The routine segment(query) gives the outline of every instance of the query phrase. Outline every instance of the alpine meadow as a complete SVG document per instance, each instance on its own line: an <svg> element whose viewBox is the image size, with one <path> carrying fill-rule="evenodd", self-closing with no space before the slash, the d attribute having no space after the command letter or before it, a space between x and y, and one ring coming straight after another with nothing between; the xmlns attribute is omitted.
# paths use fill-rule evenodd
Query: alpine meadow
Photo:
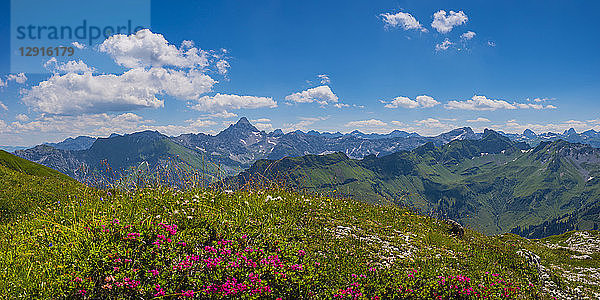
<svg viewBox="0 0 600 300"><path fill-rule="evenodd" d="M600 299L600 72L600 42L596 21L600 2L509 1L494 3L471 0L426 2L413 0L388 1L188 1L140 0L89 2L76 1L0 0L0 235L0 299Z"/></svg>

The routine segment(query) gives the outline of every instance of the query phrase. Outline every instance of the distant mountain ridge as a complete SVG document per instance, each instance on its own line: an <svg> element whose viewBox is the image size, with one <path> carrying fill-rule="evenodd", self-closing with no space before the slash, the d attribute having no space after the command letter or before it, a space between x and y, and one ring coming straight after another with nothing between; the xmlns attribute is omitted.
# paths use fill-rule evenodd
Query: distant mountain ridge
<svg viewBox="0 0 600 300"><path fill-rule="evenodd" d="M88 176L108 176L105 171L108 167L120 174L146 163L152 168L165 164L170 160L180 162L192 169L198 169L212 176L224 176L233 175L260 159L279 159L284 157L342 152L353 158L361 158L368 155L383 155L414 148L428 142L440 145L454 139L473 135L471 128L458 129L435 137L423 137L415 133L396 131L386 135L376 134L363 134L356 131L350 134L308 132L296 131L285 134L280 130L267 133L258 129L249 122L244 116L238 121L216 135L199 134L184 134L174 137L169 137L153 130L122 135L112 134L107 138L78 137L68 139L59 143L47 143L28 149L14 151L16 155L50 167L82 181Z"/></svg>
<svg viewBox="0 0 600 300"><path fill-rule="evenodd" d="M469 127L458 128L436 136L427 137L412 133L396 130L386 134L366 134L356 130L346 134L311 131L305 132L299 130L285 133L279 129L269 133L260 130L251 124L247 118L243 117L218 134L190 133L172 137L155 132L140 132L122 135L112 134L107 138L96 138L85 136L70 138L58 143L47 143L28 149L15 150L17 155L60 171L80 180L91 173L98 175L106 168L106 163L119 172L138 167L144 161L154 168L171 160L179 161L190 168L198 168L202 165L202 172L213 175L224 176L234 175L241 170L249 167L256 161L262 159L277 159L315 154L324 154L341 152L353 159L361 159L369 155L384 156L400 151L411 150L428 143L440 146L454 140L480 140L485 133L476 133ZM538 135L527 129L522 135L503 134L514 141L525 142L536 145L543 141L550 141L564 138L570 141L585 142L600 146L600 134L592 130L578 135L574 130L567 130L562 134L550 134ZM146 146L141 141L150 142L153 146ZM208 170L207 164L212 165L212 171Z"/></svg>
<svg viewBox="0 0 600 300"><path fill-rule="evenodd" d="M600 132L591 129L580 133L577 133L573 127L561 133L554 133L550 132L538 134L529 129L524 130L523 134L513 134L501 133L514 141L525 142L533 146L535 146L543 142L550 142L560 140L564 140L573 143L580 143L589 145L596 148L600 148Z"/></svg>
<svg viewBox="0 0 600 300"><path fill-rule="evenodd" d="M278 182L282 182L291 187L312 192L335 193L369 202L394 203L411 206L427 212L452 218L489 234L513 231L522 235L539 237L562 233L560 228L541 230L535 226L548 226L556 218L571 215L570 224L580 229L594 229L600 224L600 217L592 215L600 206L600 150L587 145L563 141L543 142L533 148L522 142L515 142L493 130L486 130L478 140L454 140L442 146L428 143L410 151L402 151L383 156L370 155L360 160L351 159L341 152L322 156L311 155L279 160L260 160L247 170L227 182L234 186L241 186L254 180L257 176Z"/></svg>
<svg viewBox="0 0 600 300"><path fill-rule="evenodd" d="M80 137L72 138L70 137L61 142L55 143L43 143L46 145L62 150L82 150L89 149L96 140L96 138L85 136L78 136Z"/></svg>

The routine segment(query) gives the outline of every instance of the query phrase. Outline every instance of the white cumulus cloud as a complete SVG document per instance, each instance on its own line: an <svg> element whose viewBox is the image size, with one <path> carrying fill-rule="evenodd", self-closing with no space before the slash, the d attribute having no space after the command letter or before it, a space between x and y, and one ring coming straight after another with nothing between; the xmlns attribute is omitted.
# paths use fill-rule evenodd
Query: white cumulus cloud
<svg viewBox="0 0 600 300"><path fill-rule="evenodd" d="M331 81L329 76L325 74L320 74L316 76L319 78L320 82L322 85L326 85L331 83Z"/></svg>
<svg viewBox="0 0 600 300"><path fill-rule="evenodd" d="M253 119L252 122L266 123L270 123L271 121L271 119L265 118L261 118L257 119Z"/></svg>
<svg viewBox="0 0 600 300"><path fill-rule="evenodd" d="M205 67L209 66L208 53L195 47L192 41L184 41L179 48L171 44L161 35L145 29L131 35L113 35L101 44L97 50L110 55L116 63L128 69L121 74L92 74L95 70L80 60L60 64L53 58L45 64L55 72L50 78L22 92L22 101L36 111L49 114L71 115L84 113L93 114L109 111L125 111L143 108L158 108L164 106L164 96L170 96L177 99L189 101L194 109L212 112L225 112L229 109L268 107L277 107L272 98L218 94L214 96L205 96L218 82L205 73ZM220 58L215 64L217 71L224 75L229 67L228 62Z"/></svg>
<svg viewBox="0 0 600 300"><path fill-rule="evenodd" d="M300 92L294 93L285 97L285 100L292 102L299 103L311 103L315 102L321 105L334 104L338 102L338 98L327 85L323 85L317 87L308 89Z"/></svg>
<svg viewBox="0 0 600 300"><path fill-rule="evenodd" d="M488 111L492 111L500 109L534 109L538 110L543 109L555 109L556 107L552 105L546 105L531 103L516 103L518 102L510 103L504 100L500 100L488 99L487 97L475 95L470 99L463 101L450 101L444 106L448 109L460 109L465 110Z"/></svg>
<svg viewBox="0 0 600 300"><path fill-rule="evenodd" d="M540 104L526 103L515 103L515 106L522 109L530 109L528 108L535 109L544 109L545 107L545 106Z"/></svg>
<svg viewBox="0 0 600 300"><path fill-rule="evenodd" d="M50 58L44 65L44 67L53 72L66 73L90 73L95 72L95 68L89 66L81 60L73 61L69 61L65 63L59 63L55 57Z"/></svg>
<svg viewBox="0 0 600 300"><path fill-rule="evenodd" d="M26 122L29 121L29 117L27 115L23 114L19 114L15 116L15 119L22 122Z"/></svg>
<svg viewBox="0 0 600 300"><path fill-rule="evenodd" d="M73 42L70 44L78 49L83 49L87 47L85 45L80 43L76 41L74 42Z"/></svg>
<svg viewBox="0 0 600 300"><path fill-rule="evenodd" d="M436 45L435 47L436 51L442 51L446 50L453 44L450 40L446 38L442 43Z"/></svg>
<svg viewBox="0 0 600 300"><path fill-rule="evenodd" d="M477 123L488 122L492 122L489 119L481 117L479 117L475 119L467 120L467 122L472 123Z"/></svg>
<svg viewBox="0 0 600 300"><path fill-rule="evenodd" d="M447 13L444 9L434 13L434 19L431 26L439 32L444 34L449 32L455 27L463 24L467 22L468 18L464 12L462 11L457 12L451 11L447 14Z"/></svg>
<svg viewBox="0 0 600 300"><path fill-rule="evenodd" d="M253 124L256 128L260 130L270 132L268 131L273 131L273 126L271 123L265 122L257 122Z"/></svg>
<svg viewBox="0 0 600 300"><path fill-rule="evenodd" d="M261 108L265 107L272 108L277 107L277 103L270 97L243 96L237 95L217 93L215 96L203 96L196 100L191 107L193 109L203 111L215 111L222 110L226 108L237 109L245 108L248 109Z"/></svg>
<svg viewBox="0 0 600 300"><path fill-rule="evenodd" d="M26 76L24 73L19 73L17 74L10 74L6 76L6 80L7 82L12 81L14 81L20 84L22 84L26 82L28 78Z"/></svg>
<svg viewBox="0 0 600 300"><path fill-rule="evenodd" d="M237 117L238 115L234 113L226 111L221 111L223 112L218 112L210 114L204 115L204 117L209 118L216 118L227 119Z"/></svg>
<svg viewBox="0 0 600 300"><path fill-rule="evenodd" d="M285 132L290 132L298 130L307 131L308 131L311 126L315 123L329 119L327 118L329 117L322 116L320 117L300 117L298 118L300 121L293 123L285 123L282 130Z"/></svg>
<svg viewBox="0 0 600 300"><path fill-rule="evenodd" d="M388 124L380 120L376 119L368 119L370 120L366 120L352 121L345 124L346 127L362 127L360 128L367 127L384 127L388 125Z"/></svg>
<svg viewBox="0 0 600 300"><path fill-rule="evenodd" d="M55 114L97 113L105 111L121 111L142 108L162 108L164 101L156 97L160 94L165 94L189 100L198 99L201 94L210 91L215 81L207 75L195 70L186 71L158 68L145 69L141 68L135 68L127 71L120 75L111 74L93 75L89 73L80 74L74 73L69 73L62 75L56 74L28 90L23 91L22 101L39 112Z"/></svg>
<svg viewBox="0 0 600 300"><path fill-rule="evenodd" d="M473 39L476 35L476 33L472 31L468 31L464 33L461 36L461 38L465 40L469 40Z"/></svg>
<svg viewBox="0 0 600 300"><path fill-rule="evenodd" d="M453 127L452 125L443 122L438 119L432 118L426 118L428 119L424 119L415 121L416 125L420 127L424 127L430 129L434 129L432 128L439 129L449 129Z"/></svg>
<svg viewBox="0 0 600 300"><path fill-rule="evenodd" d="M114 59L116 63L127 68L172 66L182 68L202 68L208 66L207 52L194 47L192 41L185 41L179 48L171 44L160 34L154 33L147 29L143 29L132 35L117 34L110 37L103 42L98 48L100 52L104 52L108 54Z"/></svg>
<svg viewBox="0 0 600 300"><path fill-rule="evenodd" d="M397 14L385 13L380 15L386 27L401 27L405 30L419 30L423 32L427 32L427 29L423 27L421 23L414 17L411 14L402 12L395 13Z"/></svg>
<svg viewBox="0 0 600 300"><path fill-rule="evenodd" d="M171 124L158 124L153 120L145 119L141 116L133 113L112 114L104 113L98 114L86 114L73 116L61 115L43 115L36 119L30 121L23 118L6 126L4 132L17 137L26 134L43 133L40 142L44 142L50 139L62 140L66 137L83 135L94 136L107 136L113 133L123 134L148 130L155 130L167 135L178 135L183 133L196 132L201 131L206 132L206 127L217 125L216 121L199 119L190 119L183 121L181 125Z"/></svg>
<svg viewBox="0 0 600 300"><path fill-rule="evenodd" d="M394 98L391 102L383 102L388 104L385 105L386 108L396 108L400 107L409 108L428 108L436 106L436 105L441 104L432 97L426 95L416 96L415 100L411 100L410 98L406 97L398 97Z"/></svg>
<svg viewBox="0 0 600 300"><path fill-rule="evenodd" d="M499 109L517 109L517 107L503 100L498 100L490 99L486 98L488 97L475 95L470 99L463 101L450 101L444 106L448 109L476 110L481 111L493 111Z"/></svg>
<svg viewBox="0 0 600 300"><path fill-rule="evenodd" d="M218 62L217 60L216 66L219 74L223 75L227 74L230 67L230 65L228 61L224 60L219 60Z"/></svg>

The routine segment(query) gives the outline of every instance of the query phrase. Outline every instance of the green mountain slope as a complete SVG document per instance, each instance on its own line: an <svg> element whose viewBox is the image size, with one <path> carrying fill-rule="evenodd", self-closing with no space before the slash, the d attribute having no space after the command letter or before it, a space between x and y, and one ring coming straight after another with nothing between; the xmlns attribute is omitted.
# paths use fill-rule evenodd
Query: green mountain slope
<svg viewBox="0 0 600 300"><path fill-rule="evenodd" d="M107 299L169 297L192 297L216 299L302 298L417 299L543 299L591 296L600 297L596 275L600 270L600 234L596 231L581 231L539 240L529 240L510 234L490 237L466 228L463 237L454 234L450 225L395 205L373 205L351 199L304 195L279 189L235 192L198 188L174 189L161 187L130 190L100 190L86 187L56 172L52 172L30 162L25 162L1 152L0 180L0 294L12 298L54 299L58 298ZM322 161L340 177L377 175L356 162L336 153L326 157L314 156L299 158L306 167ZM400 165L407 164L402 176L411 176L411 169L423 172L432 170L409 164L410 155ZM322 172L315 182L328 180L328 172ZM387 175L398 177L393 167Z"/></svg>
<svg viewBox="0 0 600 300"><path fill-rule="evenodd" d="M84 187L71 178L59 172L38 164L23 159L6 152L0 150L0 223L16 219L34 211L39 209L43 209L48 204L67 199L69 194L75 194Z"/></svg>
<svg viewBox="0 0 600 300"><path fill-rule="evenodd" d="M116 134L108 138L97 138L89 149L81 150L63 150L45 145L41 145L33 148L16 152L20 157L49 166L83 182L101 186L123 178L136 181L141 177L149 181L156 181L160 173L161 180L166 180L165 184L180 184L187 179L179 176L185 173L193 174L207 182L236 173L240 170L240 164L227 157L199 152L176 143L170 138L155 131L145 131L121 136Z"/></svg>
<svg viewBox="0 0 600 300"><path fill-rule="evenodd" d="M74 298L107 299L168 297L179 298L191 297L215 299L309 298L406 299L544 299L600 295L593 272L600 270L599 232L578 232L542 240L528 240L515 235L487 236L468 229L462 238L451 233L450 226L436 219L420 215L394 205L378 206L349 199L309 196L281 190L256 190L235 193L203 189L176 190L161 188L146 188L133 191L92 191L67 196L8 224L0 224L0 294L15 298ZM580 267L593 273L577 271L578 276L572 275Z"/></svg>
<svg viewBox="0 0 600 300"><path fill-rule="evenodd" d="M0 149L0 165L12 170L30 175L42 177L54 177L66 180L72 180L71 178L55 170L50 168L27 160L14 155Z"/></svg>
<svg viewBox="0 0 600 300"><path fill-rule="evenodd" d="M600 186L595 179L600 169L600 150L584 145L560 141L544 143L530 149L525 145L513 142L493 131L485 130L482 140L456 140L440 147L428 144L409 152L405 151L381 157L369 156L361 160L352 160L341 154L288 158L278 161L260 161L228 183L238 186L265 178L282 182L289 186L312 192L332 192L369 202L383 203L390 202L411 206L425 212L449 217L489 234L507 232L517 227L536 225L574 211L583 206L597 202L600 197ZM595 222L589 222L580 229L593 229Z"/></svg>

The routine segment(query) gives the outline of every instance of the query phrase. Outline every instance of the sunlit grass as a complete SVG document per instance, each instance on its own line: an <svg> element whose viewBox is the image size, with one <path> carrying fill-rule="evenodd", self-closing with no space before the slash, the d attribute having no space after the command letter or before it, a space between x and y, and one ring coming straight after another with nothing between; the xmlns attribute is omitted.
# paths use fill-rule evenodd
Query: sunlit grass
<svg viewBox="0 0 600 300"><path fill-rule="evenodd" d="M145 298L159 297L248 298L331 298L335 297L428 299L433 298L540 298L537 273L515 254L517 249L495 239L468 230L464 239L449 235L447 225L396 206L375 206L337 197L304 195L278 188L259 188L236 192L213 188L192 187L182 190L157 186L124 190L98 190L84 187L72 188L61 194L58 187L55 199L46 205L1 225L0 243L0 294L25 298L59 298L63 297L98 298L120 297Z"/></svg>

